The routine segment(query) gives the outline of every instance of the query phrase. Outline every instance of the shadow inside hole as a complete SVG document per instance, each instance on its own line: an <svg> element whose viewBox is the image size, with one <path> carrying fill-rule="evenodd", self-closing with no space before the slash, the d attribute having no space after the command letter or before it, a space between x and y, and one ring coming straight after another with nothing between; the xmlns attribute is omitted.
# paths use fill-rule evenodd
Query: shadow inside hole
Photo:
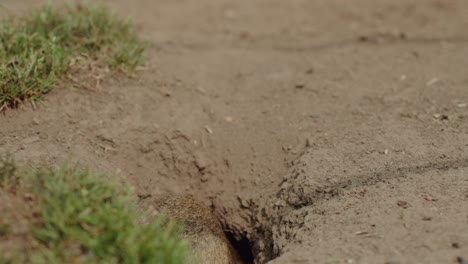
<svg viewBox="0 0 468 264"><path fill-rule="evenodd" d="M242 236L240 240L236 239L234 235L230 232L225 232L225 234L230 243L234 248L237 252L242 260L242 264L254 264L254 258L250 242L246 237Z"/></svg>

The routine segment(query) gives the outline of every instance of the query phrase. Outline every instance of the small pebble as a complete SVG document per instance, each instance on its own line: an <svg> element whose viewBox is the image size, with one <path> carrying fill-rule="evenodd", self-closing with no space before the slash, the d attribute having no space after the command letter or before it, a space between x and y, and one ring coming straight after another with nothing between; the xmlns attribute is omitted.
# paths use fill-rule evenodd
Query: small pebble
<svg viewBox="0 0 468 264"><path fill-rule="evenodd" d="M200 179L203 183L208 181L209 179L209 175L205 173L203 173Z"/></svg>
<svg viewBox="0 0 468 264"><path fill-rule="evenodd" d="M438 78L434 78L430 80L426 83L427 86L431 86L437 83L438 81L439 83L439 79Z"/></svg>
<svg viewBox="0 0 468 264"><path fill-rule="evenodd" d="M196 152L194 155L195 160L195 164L198 169L201 170L201 171L206 169L210 164L210 160L204 154L200 152Z"/></svg>
<svg viewBox="0 0 468 264"><path fill-rule="evenodd" d="M213 130L208 126L207 125L203 128L205 129L207 133L212 134L213 134Z"/></svg>
<svg viewBox="0 0 468 264"><path fill-rule="evenodd" d="M397 205L405 209L409 207L409 206L408 202L404 201L397 201Z"/></svg>
<svg viewBox="0 0 468 264"><path fill-rule="evenodd" d="M442 114L435 114L434 117L435 119L440 120L447 120L450 118L446 115Z"/></svg>

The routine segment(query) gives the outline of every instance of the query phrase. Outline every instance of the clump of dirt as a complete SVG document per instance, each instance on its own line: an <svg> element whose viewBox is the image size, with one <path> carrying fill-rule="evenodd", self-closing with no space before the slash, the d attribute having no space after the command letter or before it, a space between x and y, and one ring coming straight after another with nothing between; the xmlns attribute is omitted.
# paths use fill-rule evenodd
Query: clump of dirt
<svg viewBox="0 0 468 264"><path fill-rule="evenodd" d="M127 175L141 196L172 192L193 195L210 207L238 248L245 248L248 240L256 263L324 263L328 262L381 263L388 261L438 263L450 263L465 255L468 237L463 229L466 225L468 148L468 94L466 72L468 53L466 32L468 4L463 1L426 1L416 4L409 0L384 1L358 0L351 5L340 0L320 1L189 1L162 1L156 5L151 1L140 0L130 4L126 1L102 1L122 14L131 16L150 45L147 64L134 80L118 77L103 81L101 91L66 88L53 91L36 111L26 107L17 111L8 111L1 117L0 138L0 153L9 151L22 161L54 166L65 161L77 162L95 170ZM26 1L13 5L28 5Z"/></svg>

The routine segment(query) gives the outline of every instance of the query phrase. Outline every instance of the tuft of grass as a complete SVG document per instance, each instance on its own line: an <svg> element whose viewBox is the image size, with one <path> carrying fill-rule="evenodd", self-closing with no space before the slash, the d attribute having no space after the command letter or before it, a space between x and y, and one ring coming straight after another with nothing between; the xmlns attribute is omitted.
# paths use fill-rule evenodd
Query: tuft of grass
<svg viewBox="0 0 468 264"><path fill-rule="evenodd" d="M17 169L15 164L12 158L10 157L6 157L1 160L0 165L0 188L6 188L18 185L19 183L19 178L17 174Z"/></svg>
<svg viewBox="0 0 468 264"><path fill-rule="evenodd" d="M40 170L26 180L38 202L39 212L38 219L33 228L33 236L34 241L29 244L37 245L27 253L28 263L160 263L174 264L186 263L189 251L189 243L181 238L180 229L173 223L168 224L163 218L143 226L139 224L140 217L136 205L130 200L130 192L125 190L124 182L118 182L105 176L94 174L88 171L80 171L73 168L65 167L57 170Z"/></svg>
<svg viewBox="0 0 468 264"><path fill-rule="evenodd" d="M21 19L11 18L3 22L0 26L0 110L17 106L28 98L33 102L51 90L57 82L70 68L71 64L79 57L84 57L109 67L120 70L132 70L142 62L142 56L144 49L144 44L137 36L130 22L117 19L107 8L74 4L69 4L63 9L57 9L50 4L33 12L29 17Z"/></svg>

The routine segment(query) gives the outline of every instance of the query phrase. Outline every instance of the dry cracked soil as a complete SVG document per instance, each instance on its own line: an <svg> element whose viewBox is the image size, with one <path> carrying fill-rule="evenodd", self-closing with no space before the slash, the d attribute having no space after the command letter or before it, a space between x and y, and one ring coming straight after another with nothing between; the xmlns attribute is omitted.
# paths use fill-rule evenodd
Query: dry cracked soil
<svg viewBox="0 0 468 264"><path fill-rule="evenodd" d="M133 79L114 75L87 89L69 85L53 90L36 109L26 103L21 109L5 111L0 117L0 152L13 154L21 163L54 166L72 162L94 170L128 176L138 195L145 197L168 192L193 194L212 209L242 255L257 263L457 263L468 257L468 1L462 0L242 0L238 1L218 0L108 0L99 2L134 21L142 38L149 43L146 62ZM37 1L5 1L9 9L19 12L37 5Z"/></svg>

